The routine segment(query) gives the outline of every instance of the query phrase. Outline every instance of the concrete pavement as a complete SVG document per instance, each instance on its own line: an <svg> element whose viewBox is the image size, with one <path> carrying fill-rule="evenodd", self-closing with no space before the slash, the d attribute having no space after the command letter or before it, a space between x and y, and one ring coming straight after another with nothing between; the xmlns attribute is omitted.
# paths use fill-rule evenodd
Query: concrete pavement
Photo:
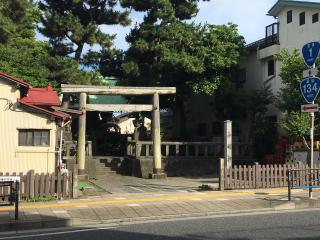
<svg viewBox="0 0 320 240"><path fill-rule="evenodd" d="M314 199L309 200L307 191L297 190L293 191L293 202L287 202L287 189L266 189L268 190L250 191L227 191L221 192L213 191L181 193L174 192L127 194L110 194L81 199L35 203L21 203L20 208L19 221L14 221L14 208L4 206L0 207L0 230L4 231L41 228L54 227L77 226L87 226L99 224L139 221L151 219L181 218L189 216L204 216L224 214L253 212L270 211L275 211L287 209L306 208L316 208L320 207L320 192L314 192Z"/></svg>

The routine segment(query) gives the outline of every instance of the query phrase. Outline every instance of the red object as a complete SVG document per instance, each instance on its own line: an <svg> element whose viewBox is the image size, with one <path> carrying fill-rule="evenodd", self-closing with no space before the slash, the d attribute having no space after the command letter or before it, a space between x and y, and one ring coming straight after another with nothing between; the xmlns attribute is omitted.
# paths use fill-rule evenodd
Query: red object
<svg viewBox="0 0 320 240"><path fill-rule="evenodd" d="M39 107L25 102L21 100L19 102L23 105L24 105L35 110L37 110L51 116L58 118L62 120L66 120L71 118L70 115L62 113L63 112L54 111L50 111L50 110Z"/></svg>
<svg viewBox="0 0 320 240"><path fill-rule="evenodd" d="M15 78L11 76L0 71L0 76L5 78L11 81L16 82L16 83L29 88L31 87L31 85L21 80Z"/></svg>
<svg viewBox="0 0 320 240"><path fill-rule="evenodd" d="M24 103L30 104L38 106L61 106L61 102L57 94L50 85L46 88L30 88L28 92L26 97L23 97L20 101Z"/></svg>

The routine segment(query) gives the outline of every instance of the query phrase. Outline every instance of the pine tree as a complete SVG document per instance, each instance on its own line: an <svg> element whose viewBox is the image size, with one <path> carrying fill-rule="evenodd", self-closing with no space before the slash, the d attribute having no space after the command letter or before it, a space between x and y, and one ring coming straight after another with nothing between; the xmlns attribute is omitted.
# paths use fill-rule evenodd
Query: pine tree
<svg viewBox="0 0 320 240"><path fill-rule="evenodd" d="M102 32L100 28L103 25L110 25L119 24L125 26L130 23L128 16L129 12L125 11L123 12L116 10L117 0L43 0L39 2L39 6L42 11L41 22L43 26L38 29L45 36L49 38L50 43L53 47L53 52L55 55L66 56L73 56L76 61L80 63L87 63L87 58L89 58L90 63L94 63L96 59L99 59L100 51L95 51L91 50L88 54L84 54L84 48L86 44L90 46L97 45L104 51L112 46L113 40L115 36Z"/></svg>
<svg viewBox="0 0 320 240"><path fill-rule="evenodd" d="M142 23L134 27L125 40L130 44L129 49L122 54L107 57L101 62L105 64L100 65L102 72L108 72L115 68L109 67L109 71L103 70L109 66L107 62L113 64L118 62L121 66L113 72L121 78L122 84L144 86L172 86L177 87L177 93L174 99L174 103L169 99L167 107L172 107L181 112L181 133L185 130L183 124L185 120L184 102L189 98L191 93L197 93L214 94L221 83L230 77L230 70L237 65L244 45L244 40L238 33L236 25L213 25L207 24L199 25L185 21L191 19L198 13L197 0L147 0L143 1L137 0L122 0L122 6L132 8L137 11L145 12L145 17Z"/></svg>

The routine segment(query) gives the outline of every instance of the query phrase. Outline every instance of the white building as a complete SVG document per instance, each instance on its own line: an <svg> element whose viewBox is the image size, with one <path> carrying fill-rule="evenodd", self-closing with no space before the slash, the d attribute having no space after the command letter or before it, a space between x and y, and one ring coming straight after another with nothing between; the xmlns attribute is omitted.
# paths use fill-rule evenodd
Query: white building
<svg viewBox="0 0 320 240"><path fill-rule="evenodd" d="M240 79L242 87L248 89L260 89L264 85L269 86L275 96L281 87L282 81L279 75L281 66L281 62L274 61L274 55L280 52L280 50L286 48L291 52L295 49L301 49L305 43L316 41L320 41L320 21L319 17L320 11L320 1L315 0L307 1L280 0L269 10L268 15L275 17L275 23L265 27L265 38L247 45L249 52L248 58L241 64L240 75ZM222 132L223 123L215 120L216 118L214 111L212 111L213 99L209 97L197 96L189 103L191 104L188 111L188 128L195 140L209 139ZM244 141L248 140L248 136L249 132L246 128L246 124L240 122L235 124L236 131ZM272 121L276 122L282 113L272 105L267 112L267 116ZM201 108L199 108L199 102L201 102Z"/></svg>

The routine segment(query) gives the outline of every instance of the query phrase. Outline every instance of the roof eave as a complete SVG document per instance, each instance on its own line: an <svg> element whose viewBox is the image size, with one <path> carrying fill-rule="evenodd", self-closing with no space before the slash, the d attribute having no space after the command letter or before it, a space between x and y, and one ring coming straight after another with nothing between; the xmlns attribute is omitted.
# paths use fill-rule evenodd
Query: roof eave
<svg viewBox="0 0 320 240"><path fill-rule="evenodd" d="M301 1L283 0L279 0L272 6L273 7L269 10L267 15L271 16L276 17L281 10L282 7L287 6L305 7L312 8L316 7L320 8L320 3L318 2L309 2Z"/></svg>
<svg viewBox="0 0 320 240"><path fill-rule="evenodd" d="M3 77L11 81L16 82L16 83L25 87L29 88L33 87L31 85L21 80L15 78L11 76L0 71L0 77Z"/></svg>
<svg viewBox="0 0 320 240"><path fill-rule="evenodd" d="M33 109L46 114L54 117L59 119L63 121L65 121L69 119L71 118L64 115L53 112L47 110L36 106L22 101L20 100L19 99L19 103Z"/></svg>

